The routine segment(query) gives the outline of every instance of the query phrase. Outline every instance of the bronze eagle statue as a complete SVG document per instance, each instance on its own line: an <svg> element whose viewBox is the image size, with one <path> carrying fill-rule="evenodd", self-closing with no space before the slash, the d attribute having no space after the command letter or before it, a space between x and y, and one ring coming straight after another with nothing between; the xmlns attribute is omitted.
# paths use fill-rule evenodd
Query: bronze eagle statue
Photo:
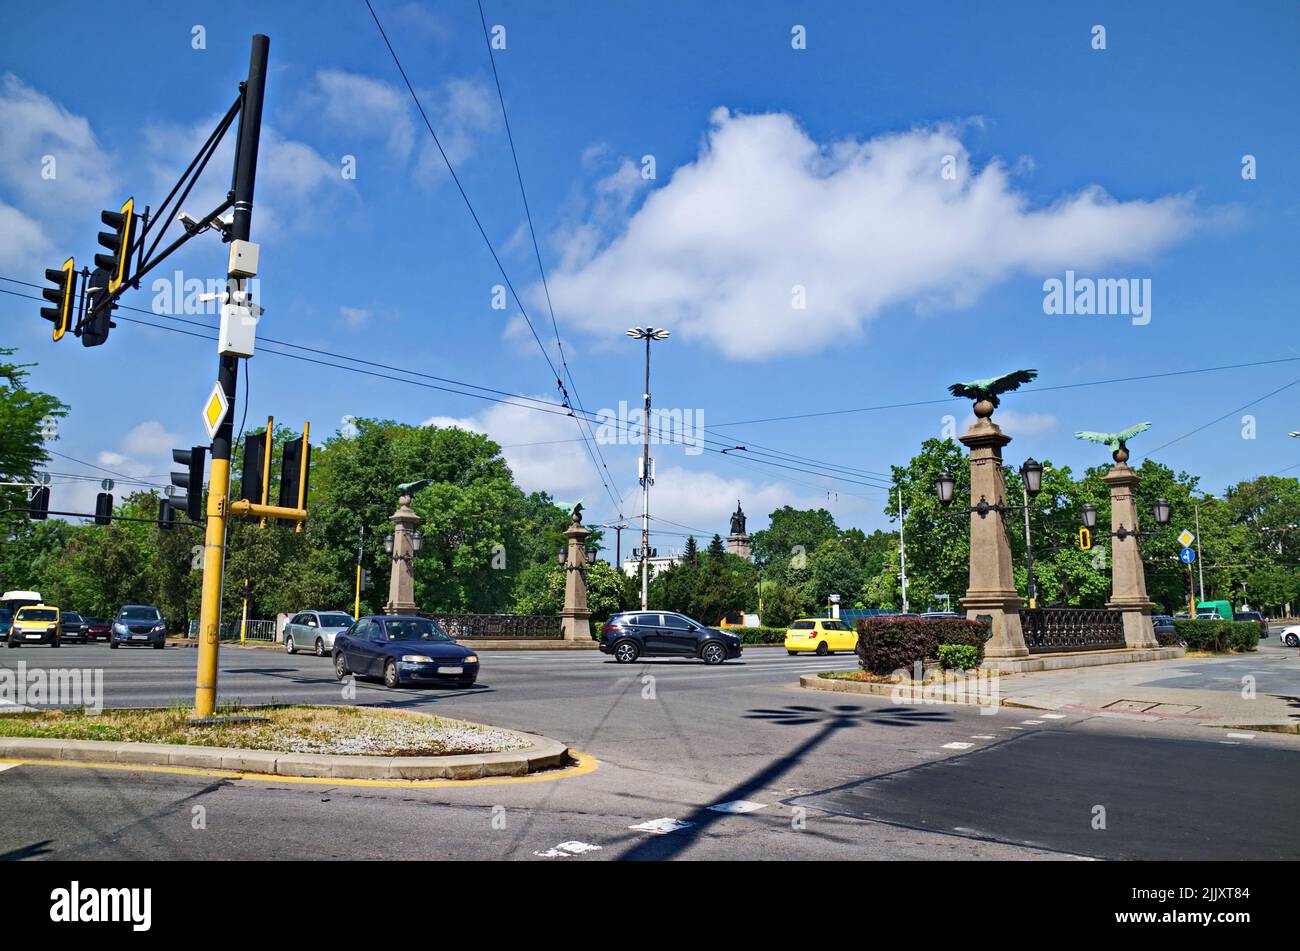
<svg viewBox="0 0 1300 951"><path fill-rule="evenodd" d="M1039 372L1034 369L1023 369L1010 372L997 377L952 384L948 388L952 396L968 398L977 401L988 401L995 409L999 404L999 396L1004 393L1016 390L1022 385L1035 379Z"/></svg>

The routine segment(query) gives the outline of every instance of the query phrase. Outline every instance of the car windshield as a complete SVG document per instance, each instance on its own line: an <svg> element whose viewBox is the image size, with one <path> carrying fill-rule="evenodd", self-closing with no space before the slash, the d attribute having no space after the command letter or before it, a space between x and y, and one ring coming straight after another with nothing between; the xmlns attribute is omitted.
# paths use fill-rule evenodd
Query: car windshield
<svg viewBox="0 0 1300 951"><path fill-rule="evenodd" d="M7 622L12 621L12 612L6 608L0 608L0 621Z"/></svg>
<svg viewBox="0 0 1300 951"><path fill-rule="evenodd" d="M118 620L160 620L160 614L156 608L148 607L124 607L119 611Z"/></svg>
<svg viewBox="0 0 1300 951"><path fill-rule="evenodd" d="M66 621L71 621L77 623L82 623L82 618L77 612L65 612L62 617Z"/></svg>
<svg viewBox="0 0 1300 951"><path fill-rule="evenodd" d="M57 620L57 612L52 609L38 609L27 608L19 610L18 617L19 621L53 621Z"/></svg>
<svg viewBox="0 0 1300 951"><path fill-rule="evenodd" d="M391 619L382 621L388 641L448 641L452 640L433 622L426 619Z"/></svg>
<svg viewBox="0 0 1300 951"><path fill-rule="evenodd" d="M324 614L320 615L320 622L322 627L337 627L341 628L348 627L353 622L353 618L346 614L338 613L336 614Z"/></svg>

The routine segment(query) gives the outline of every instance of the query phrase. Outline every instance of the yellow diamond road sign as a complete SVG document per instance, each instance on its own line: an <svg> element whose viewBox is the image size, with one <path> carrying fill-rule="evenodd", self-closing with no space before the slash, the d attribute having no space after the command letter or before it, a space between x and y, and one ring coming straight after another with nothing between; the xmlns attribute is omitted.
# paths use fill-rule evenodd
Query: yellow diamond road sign
<svg viewBox="0 0 1300 951"><path fill-rule="evenodd" d="M1195 539L1195 535L1185 529L1176 537L1184 549L1185 548L1189 547Z"/></svg>
<svg viewBox="0 0 1300 951"><path fill-rule="evenodd" d="M217 430L226 416L229 404L219 383L216 383L203 409L203 419L207 434L210 441L214 438Z"/></svg>

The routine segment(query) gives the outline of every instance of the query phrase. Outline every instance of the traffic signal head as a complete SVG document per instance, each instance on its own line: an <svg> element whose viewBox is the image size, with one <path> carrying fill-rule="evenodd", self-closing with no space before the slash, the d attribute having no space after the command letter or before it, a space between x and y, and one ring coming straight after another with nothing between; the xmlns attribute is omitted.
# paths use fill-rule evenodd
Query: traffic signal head
<svg viewBox="0 0 1300 951"><path fill-rule="evenodd" d="M96 503L95 520L95 524L100 525L110 525L112 520L113 497L110 493L104 492L100 492L97 496Z"/></svg>
<svg viewBox="0 0 1300 951"><path fill-rule="evenodd" d="M282 507L305 509L308 491L310 460L310 446L305 435L287 442L283 449L280 479L279 504Z"/></svg>
<svg viewBox="0 0 1300 951"><path fill-rule="evenodd" d="M164 530L170 530L173 526L174 516L175 515L167 497L159 500L158 525L159 529Z"/></svg>
<svg viewBox="0 0 1300 951"><path fill-rule="evenodd" d="M173 508L184 510L192 521L202 520L203 484L206 453L206 447L195 446L188 449L174 449L172 453L174 462L186 467L186 472L171 472L171 483L179 488L186 490L184 494L174 494L167 500Z"/></svg>
<svg viewBox="0 0 1300 951"><path fill-rule="evenodd" d="M268 492L266 467L269 462L268 443L269 431L257 434L245 435L242 473L239 497L252 503L262 505L267 504Z"/></svg>
<svg viewBox="0 0 1300 951"><path fill-rule="evenodd" d="M112 312L117 306L116 302L108 302L110 275L106 269L97 267L88 280L86 292L87 302L87 314L86 319L80 331L82 345L86 347L98 346L105 342L111 329L117 325L111 319Z"/></svg>
<svg viewBox="0 0 1300 951"><path fill-rule="evenodd" d="M109 273L108 293L113 294L129 277L129 260L135 232L134 199L130 197L118 212L104 210L101 214L101 221L112 230L107 232L100 232L98 238L99 244L109 250L109 254L96 254L94 258L95 264Z"/></svg>
<svg viewBox="0 0 1300 951"><path fill-rule="evenodd" d="M42 290L43 297L56 306L41 308L41 316L54 324L52 340L57 341L70 329L74 308L76 277L74 259L70 257L60 269L45 269L45 279L56 286Z"/></svg>
<svg viewBox="0 0 1300 951"><path fill-rule="evenodd" d="M29 507L29 517L34 520L45 520L48 516L50 493L48 486L41 486L33 493Z"/></svg>

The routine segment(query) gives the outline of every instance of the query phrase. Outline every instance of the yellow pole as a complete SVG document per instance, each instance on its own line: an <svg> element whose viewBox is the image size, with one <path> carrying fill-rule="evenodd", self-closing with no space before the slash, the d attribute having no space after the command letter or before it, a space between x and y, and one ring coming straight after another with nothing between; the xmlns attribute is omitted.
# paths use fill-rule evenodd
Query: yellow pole
<svg viewBox="0 0 1300 951"><path fill-rule="evenodd" d="M306 483L308 467L309 441L310 422L305 420L302 438L302 449L300 455L300 468L298 486L297 508L301 510L304 506L307 487ZM302 522L298 522L294 528L297 533L302 533Z"/></svg>
<svg viewBox="0 0 1300 951"><path fill-rule="evenodd" d="M246 645L246 636L247 614L248 602L247 595L244 593L242 603L241 630L241 646ZM249 579L244 579L243 586L245 590Z"/></svg>
<svg viewBox="0 0 1300 951"><path fill-rule="evenodd" d="M262 481L260 502L264 507L269 501L269 481L273 448L272 439L274 420L273 416L268 416L267 424L264 441L264 452ZM259 528L265 528L266 520L264 516L259 522Z"/></svg>
<svg viewBox="0 0 1300 951"><path fill-rule="evenodd" d="M229 459L212 458L211 462L203 568L202 594L194 710L196 718L210 717L214 714L217 691L219 635L218 628L222 583L224 535L229 488L230 466ZM196 486L189 491L202 491L202 486Z"/></svg>
<svg viewBox="0 0 1300 951"><path fill-rule="evenodd" d="M356 566L356 572L354 612L354 618L360 618L360 613L359 609L360 601L361 577L362 568L359 561Z"/></svg>

